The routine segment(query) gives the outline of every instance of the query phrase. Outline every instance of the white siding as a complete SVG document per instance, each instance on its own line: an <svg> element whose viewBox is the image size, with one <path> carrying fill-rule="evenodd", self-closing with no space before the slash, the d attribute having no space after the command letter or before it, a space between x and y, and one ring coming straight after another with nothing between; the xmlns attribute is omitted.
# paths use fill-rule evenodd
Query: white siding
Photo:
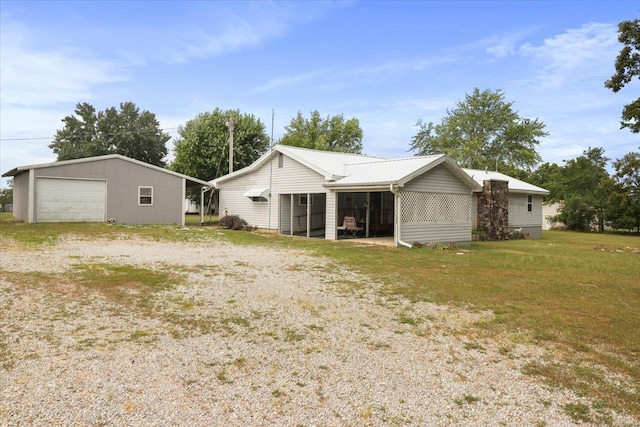
<svg viewBox="0 0 640 427"><path fill-rule="evenodd" d="M511 193L509 196L509 228L530 227L542 227L542 195L532 195L532 210L530 213L527 209L527 194Z"/></svg>
<svg viewBox="0 0 640 427"><path fill-rule="evenodd" d="M409 182L403 187L403 191L430 192L438 192L454 194L470 194L471 190L445 167L441 165L425 173Z"/></svg>
<svg viewBox="0 0 640 427"><path fill-rule="evenodd" d="M337 238L336 222L337 210L336 206L337 202L337 192L333 191L329 191L326 196L326 221L325 238L331 240L336 240Z"/></svg>
<svg viewBox="0 0 640 427"><path fill-rule="evenodd" d="M529 212L527 207L528 203L528 194L511 193L509 196L509 229L522 228L522 231L528 233L531 238L542 238L543 211L542 213L543 195L532 195L532 211Z"/></svg>
<svg viewBox="0 0 640 427"><path fill-rule="evenodd" d="M405 212L404 218L415 218L409 222L405 221L400 224L401 233L400 240L409 243L450 243L469 244L471 240L471 229L472 225L471 212L471 203L472 199L471 190L444 166L438 166L406 184L402 189L400 195L401 201L400 206ZM447 221L442 219L442 215L438 214L444 199L451 199L460 202L456 212L449 212L446 216L456 217ZM427 200L437 200L438 206L424 205ZM401 222L403 217L402 212L396 211L396 217ZM409 193L420 193L413 195ZM419 201L419 205L415 204Z"/></svg>
<svg viewBox="0 0 640 427"><path fill-rule="evenodd" d="M470 223L466 223L430 224L426 226L423 224L402 224L401 231L402 235L400 240L410 244L415 242L424 243L448 243L469 244L471 240L471 227Z"/></svg>
<svg viewBox="0 0 640 427"><path fill-rule="evenodd" d="M323 187L325 180L323 176L311 170L305 166L286 156L283 156L283 168L278 167L278 157L274 156L271 160L271 164L267 162L254 172L223 182L219 184L219 202L220 216L226 212L231 215L237 215L246 220L249 224L257 227L274 229L278 228L278 203L280 194L326 193L327 190ZM267 188L271 186L271 198L269 203L254 202L242 195L251 188ZM298 206L297 197L294 201L294 231L297 227L297 220L295 216L305 214L306 206ZM269 205L271 209L270 221L269 218Z"/></svg>

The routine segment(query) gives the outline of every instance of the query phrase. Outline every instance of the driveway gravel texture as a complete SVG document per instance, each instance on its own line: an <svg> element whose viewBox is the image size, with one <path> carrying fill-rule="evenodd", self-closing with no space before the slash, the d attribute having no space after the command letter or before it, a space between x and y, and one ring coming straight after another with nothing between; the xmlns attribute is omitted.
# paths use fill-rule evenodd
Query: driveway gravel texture
<svg viewBox="0 0 640 427"><path fill-rule="evenodd" d="M106 239L63 235L50 244L30 248L3 237L0 274L0 426L565 426L592 425L569 416L566 406L594 405L590 398L544 384L539 376L522 374L523 366L542 357L544 350L533 345L508 343L473 335L472 323L492 317L491 313L423 303L414 303L381 292L382 283L322 258L298 251L262 246L235 245L213 237L186 242L173 242L123 235ZM86 272L161 275L167 283L145 286L132 276L131 282L116 286L88 284ZM609 411L612 425L636 426L637 420Z"/></svg>

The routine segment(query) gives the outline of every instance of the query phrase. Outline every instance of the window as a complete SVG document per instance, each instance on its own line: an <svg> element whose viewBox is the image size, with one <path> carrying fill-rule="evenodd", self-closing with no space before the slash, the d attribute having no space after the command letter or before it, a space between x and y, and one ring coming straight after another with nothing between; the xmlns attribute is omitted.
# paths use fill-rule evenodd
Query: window
<svg viewBox="0 0 640 427"><path fill-rule="evenodd" d="M258 196L253 196L251 197L250 197L253 202L257 202L262 203L268 202L268 199L264 197Z"/></svg>
<svg viewBox="0 0 640 427"><path fill-rule="evenodd" d="M281 152L278 156L278 168L283 168L283 155Z"/></svg>
<svg viewBox="0 0 640 427"><path fill-rule="evenodd" d="M533 197L532 195L528 195L527 198L527 212L532 212L533 210Z"/></svg>
<svg viewBox="0 0 640 427"><path fill-rule="evenodd" d="M153 187L147 186L138 186L138 205L143 206L153 206Z"/></svg>
<svg viewBox="0 0 640 427"><path fill-rule="evenodd" d="M303 194L299 195L299 205L302 206L306 206L308 202L308 199L306 194ZM311 195L311 205L313 205L313 195Z"/></svg>

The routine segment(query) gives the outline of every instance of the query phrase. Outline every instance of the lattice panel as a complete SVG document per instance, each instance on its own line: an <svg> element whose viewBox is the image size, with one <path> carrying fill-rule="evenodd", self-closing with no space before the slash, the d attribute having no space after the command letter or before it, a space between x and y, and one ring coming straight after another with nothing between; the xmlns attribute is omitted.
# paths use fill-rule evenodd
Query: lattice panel
<svg viewBox="0 0 640 427"><path fill-rule="evenodd" d="M471 195L459 194L430 193L408 192L403 192L401 195L401 219L403 223L462 223L471 221Z"/></svg>

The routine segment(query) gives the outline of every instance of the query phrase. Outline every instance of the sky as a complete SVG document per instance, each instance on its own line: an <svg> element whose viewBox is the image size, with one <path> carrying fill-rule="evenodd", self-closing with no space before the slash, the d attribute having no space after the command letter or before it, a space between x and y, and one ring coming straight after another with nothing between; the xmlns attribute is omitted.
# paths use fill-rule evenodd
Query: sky
<svg viewBox="0 0 640 427"><path fill-rule="evenodd" d="M391 158L413 156L409 149L419 119L437 124L474 89L500 91L521 117L542 120L549 135L541 139L538 151L544 162L562 164L590 147L604 147L606 156L614 160L640 147L640 135L619 127L622 107L640 95L640 83L636 80L615 94L603 85L615 73L614 62L623 45L617 41L617 23L640 17L640 3L633 1L269 1L0 1L0 6L0 173L15 167L55 161L56 157L48 145L78 103L89 102L99 111L130 101L156 115L161 127L175 139L179 127L199 114L216 109L238 109L259 119L276 142L299 111L307 118L314 109L324 117L342 114L346 119L357 118L363 131L363 154ZM169 163L173 157L173 139L167 143Z"/></svg>

